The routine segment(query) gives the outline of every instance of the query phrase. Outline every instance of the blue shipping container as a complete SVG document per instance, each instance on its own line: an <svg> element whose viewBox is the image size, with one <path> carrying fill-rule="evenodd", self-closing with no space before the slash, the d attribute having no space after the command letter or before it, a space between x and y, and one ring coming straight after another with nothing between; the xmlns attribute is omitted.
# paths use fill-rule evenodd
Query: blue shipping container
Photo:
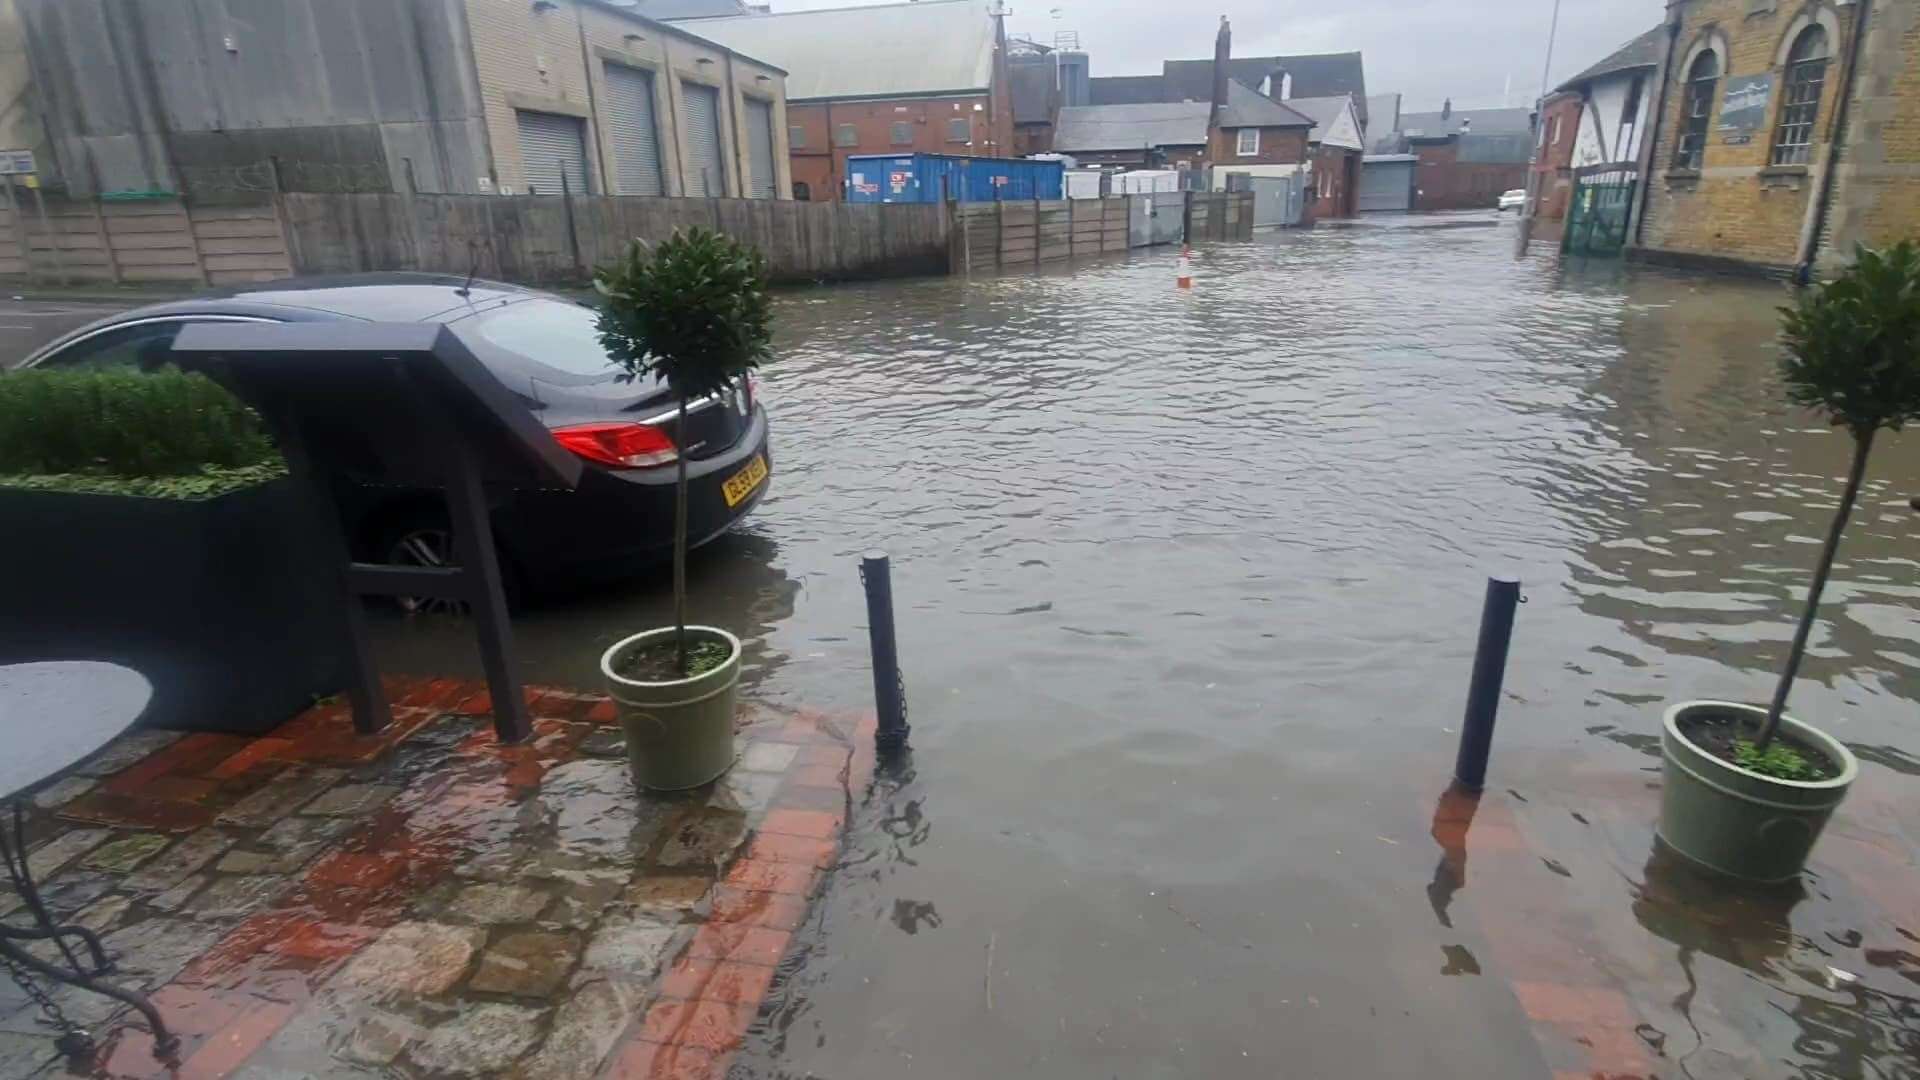
<svg viewBox="0 0 1920 1080"><path fill-rule="evenodd" d="M915 153L910 155L857 155L847 158L846 202L855 203L937 203L944 197L964 202L982 202L1016 200L1057 200L1064 197L1062 162Z"/></svg>

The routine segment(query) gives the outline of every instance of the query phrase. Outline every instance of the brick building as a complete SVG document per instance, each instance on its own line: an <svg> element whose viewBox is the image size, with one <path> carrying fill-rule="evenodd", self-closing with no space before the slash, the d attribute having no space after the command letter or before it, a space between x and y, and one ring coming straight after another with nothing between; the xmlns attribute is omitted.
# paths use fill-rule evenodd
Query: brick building
<svg viewBox="0 0 1920 1080"><path fill-rule="evenodd" d="M785 75L779 68L606 0L403 0L343 8L330 0L248 0L242 19L220 0L17 0L50 157L41 170L72 194L173 192L204 200L259 199L274 190L349 192L427 191L465 193L562 192L777 197L787 190Z"/></svg>
<svg viewBox="0 0 1920 1080"><path fill-rule="evenodd" d="M1831 269L1858 243L1883 244L1915 234L1920 216L1920 0L1862 0L1843 4L1786 0L1669 0L1666 50L1650 152L1644 159L1647 182L1636 234L1638 257L1655 261L1744 269L1799 276Z"/></svg>
<svg viewBox="0 0 1920 1080"><path fill-rule="evenodd" d="M1204 97L1061 108L1053 145L1056 151L1073 155L1084 164L1208 169L1212 188L1223 189L1229 174L1269 175L1297 173L1309 159L1314 118L1254 89L1231 76L1231 28L1223 16L1216 40L1216 60L1208 62L1212 86ZM1142 96L1152 88L1142 83ZM1166 80L1153 84L1164 89Z"/></svg>
<svg viewBox="0 0 1920 1080"><path fill-rule="evenodd" d="M1578 94L1558 90L1544 101L1539 122L1538 152L1531 167L1530 189L1533 193L1533 239L1557 242L1564 228L1566 213L1573 186L1573 153L1583 109L1583 100Z"/></svg>
<svg viewBox="0 0 1920 1080"><path fill-rule="evenodd" d="M922 152L997 157L1012 156L1014 139L1006 44L1001 19L984 0L927 0L921 2L679 21L674 23L788 70L786 122L794 197L823 201L840 200L850 155Z"/></svg>
<svg viewBox="0 0 1920 1080"><path fill-rule="evenodd" d="M1569 251L1616 253L1630 230L1631 185L1637 183L1639 162L1651 112L1655 78L1665 50L1665 27L1657 27L1636 37L1559 86L1544 103L1538 128L1538 152L1533 167L1532 238L1549 242L1562 240L1572 204L1578 201L1582 226Z"/></svg>
<svg viewBox="0 0 1920 1080"><path fill-rule="evenodd" d="M1308 136L1311 167L1311 195L1306 214L1313 220L1348 218L1358 214L1357 201L1364 147L1361 123L1354 99L1347 94L1328 97L1289 99L1286 105L1313 118L1315 123Z"/></svg>

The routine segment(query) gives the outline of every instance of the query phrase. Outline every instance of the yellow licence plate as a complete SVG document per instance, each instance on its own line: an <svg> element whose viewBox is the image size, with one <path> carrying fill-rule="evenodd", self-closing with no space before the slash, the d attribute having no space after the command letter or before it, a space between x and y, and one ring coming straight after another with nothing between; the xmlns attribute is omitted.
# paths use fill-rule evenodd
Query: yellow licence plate
<svg viewBox="0 0 1920 1080"><path fill-rule="evenodd" d="M734 507L754 492L767 477L769 470L763 456L757 455L744 468L723 482L722 489L725 500L729 508Z"/></svg>

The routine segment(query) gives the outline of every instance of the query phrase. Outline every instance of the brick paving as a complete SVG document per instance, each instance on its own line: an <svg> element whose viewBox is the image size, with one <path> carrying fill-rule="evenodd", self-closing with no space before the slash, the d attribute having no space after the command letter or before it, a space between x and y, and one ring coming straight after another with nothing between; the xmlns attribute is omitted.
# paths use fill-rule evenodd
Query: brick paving
<svg viewBox="0 0 1920 1080"><path fill-rule="evenodd" d="M1816 847L1804 881L1779 887L1737 886L1698 870L1658 846L1652 834L1661 787L1657 769L1634 773L1547 756L1509 754L1500 762L1503 775L1530 778L1524 793L1496 787L1475 798L1450 788L1428 805L1440 858L1429 894L1437 913L1484 949L1471 970L1506 980L1554 1080L1648 1080L1684 1076L1778 1076L1795 1060L1810 1060L1805 1075L1867 1075L1873 1064L1912 1060L1920 1002L1904 990L1920 980L1920 835L1912 831L1910 777L1887 769L1864 772Z"/></svg>
<svg viewBox="0 0 1920 1080"><path fill-rule="evenodd" d="M38 797L27 822L34 868L52 907L101 933L120 966L115 979L147 990L184 1040L177 1070L156 1062L137 1016L105 999L67 988L56 992L62 1008L101 1038L96 1074L108 1077L373 1077L405 1072L550 1078L719 1077L742 1039L840 844L848 791L863 786L871 768L871 723L747 708L736 770L692 794L634 795L609 702L595 695L529 690L535 736L517 747L495 742L483 689L462 682L389 680L395 723L379 736L356 736L343 705L322 704L262 737L141 732L124 737ZM65 1071L37 1009L7 980L0 979L0 1076L54 1076ZM18 904L0 892L0 915Z"/></svg>

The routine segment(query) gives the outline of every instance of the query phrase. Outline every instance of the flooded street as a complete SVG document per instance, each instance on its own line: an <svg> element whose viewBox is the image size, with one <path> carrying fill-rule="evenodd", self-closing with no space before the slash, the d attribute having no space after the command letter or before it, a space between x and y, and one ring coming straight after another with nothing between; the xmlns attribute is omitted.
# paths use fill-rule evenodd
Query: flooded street
<svg viewBox="0 0 1920 1080"><path fill-rule="evenodd" d="M1512 258L1512 224L1468 217L1279 233L1196 251L1197 289L1176 293L1172 248L1033 274L820 288L782 294L765 390L775 425L773 492L743 530L694 556L692 614L747 641L746 693L775 706L852 712L872 707L857 556L876 547L891 554L915 754L855 801L848 852L814 909L734 1076L1540 1076L1575 1071L1538 1032L1619 998L1638 1044L1585 1052L1644 1056L1659 1076L1920 1077L1920 897L1875 885L1875 858L1907 875L1920 855L1920 521L1920 433L1882 439L1792 706L1855 748L1863 776L1819 848L1804 893L1737 894L1652 856L1661 710L1684 698L1765 700L1840 487L1849 444L1782 403L1771 344L1782 287ZM669 617L665 577L525 613L515 624L529 681L592 688L605 645ZM1485 577L1508 572L1526 586L1485 799L1476 810L1446 799ZM477 672L463 628L424 620L381 627L385 662L429 674Z"/></svg>

